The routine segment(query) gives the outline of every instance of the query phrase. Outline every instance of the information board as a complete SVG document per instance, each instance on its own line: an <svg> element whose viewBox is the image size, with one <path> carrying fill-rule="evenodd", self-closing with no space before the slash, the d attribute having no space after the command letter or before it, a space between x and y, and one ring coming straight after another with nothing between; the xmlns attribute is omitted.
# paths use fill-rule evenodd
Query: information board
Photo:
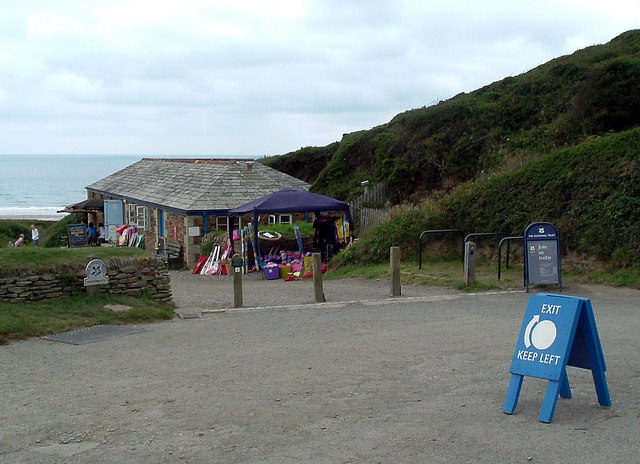
<svg viewBox="0 0 640 464"><path fill-rule="evenodd" d="M69 247L79 247L86 246L87 242L86 225L82 224L77 224L73 225L68 225L68 243Z"/></svg>
<svg viewBox="0 0 640 464"><path fill-rule="evenodd" d="M599 402L602 406L611 406L611 401L605 375L606 364L590 300L585 298L547 294L531 295L517 343L510 371L512 375L504 408L505 413L512 414L516 408L524 376L530 376L550 380L540 415L540 421L551 422L554 414L558 397L568 398L572 396L566 369L567 365L592 370Z"/></svg>
<svg viewBox="0 0 640 464"><path fill-rule="evenodd" d="M557 284L562 290L560 239L558 231L556 227L549 223L534 223L527 227L524 234L525 258L525 282L528 291L530 285L549 284Z"/></svg>

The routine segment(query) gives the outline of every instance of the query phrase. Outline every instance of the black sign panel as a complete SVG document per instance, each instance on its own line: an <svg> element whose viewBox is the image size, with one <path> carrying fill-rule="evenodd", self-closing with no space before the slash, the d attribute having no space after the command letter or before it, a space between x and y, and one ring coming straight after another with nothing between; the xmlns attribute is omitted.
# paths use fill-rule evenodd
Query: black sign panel
<svg viewBox="0 0 640 464"><path fill-rule="evenodd" d="M68 225L68 235L69 239L68 241L69 247L79 247L86 246L87 242L86 225L82 224L78 224L74 225Z"/></svg>
<svg viewBox="0 0 640 464"><path fill-rule="evenodd" d="M561 263L560 240L559 234L557 228L553 225L549 223L534 223L527 227L524 234L525 248L526 252L525 257L525 279L528 290L529 285L546 284L558 284L562 289L561 272Z"/></svg>

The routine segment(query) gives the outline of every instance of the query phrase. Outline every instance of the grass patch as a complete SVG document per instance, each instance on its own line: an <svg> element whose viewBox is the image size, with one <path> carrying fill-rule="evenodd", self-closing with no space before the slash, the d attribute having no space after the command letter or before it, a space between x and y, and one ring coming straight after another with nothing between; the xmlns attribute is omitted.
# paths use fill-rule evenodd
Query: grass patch
<svg viewBox="0 0 640 464"><path fill-rule="evenodd" d="M575 282L604 284L619 287L627 287L640 289L640 268L637 266L626 268L617 268L611 265L597 265L587 268L583 265L563 264L563 280L570 280Z"/></svg>
<svg viewBox="0 0 640 464"><path fill-rule="evenodd" d="M464 286L463 265L459 259L424 261L421 270L415 262L402 262L401 267L401 284L439 286L469 292L519 289L523 288L523 265L511 265L508 270L503 263L501 274L501 280L497 280L497 263L487 260L479 260L476 264L476 282L470 286ZM390 278L390 264L374 264L364 266L351 265L347 266L340 266L325 275L327 279L352 278Z"/></svg>
<svg viewBox="0 0 640 464"><path fill-rule="evenodd" d="M401 284L423 285L443 287L469 292L500 290L518 290L524 288L524 269L522 263L512 263L508 270L503 260L501 271L501 280L497 278L497 261L481 257L476 263L476 282L470 286L464 286L463 265L459 258L445 260L441 259L425 260L421 270L416 262L401 262ZM592 261L588 266L584 263L571 261L562 263L562 273L563 287L570 283L579 283L602 284L618 287L640 288L640 267L632 266L623 269L610 265ZM352 278L390 278L390 264L355 265L340 265L332 269L325 275L327 279ZM557 285L538 286L552 293L557 292Z"/></svg>
<svg viewBox="0 0 640 464"><path fill-rule="evenodd" d="M42 301L30 303L0 303L0 345L11 341L34 337L40 337L57 333L103 324L118 325L170 319L174 317L174 307L150 298L134 298L118 295L103 294L91 297L83 295L49 301ZM129 311L115 312L104 307L107 303L130 306Z"/></svg>
<svg viewBox="0 0 640 464"><path fill-rule="evenodd" d="M297 221L292 224L280 224L282 223L267 225L261 225L259 230L265 230L273 232L277 232L281 234L283 238L295 238L294 226L298 226L302 235L308 235L313 236L315 232L312 223L307 223L304 221Z"/></svg>
<svg viewBox="0 0 640 464"><path fill-rule="evenodd" d="M0 248L6 248L9 242L13 243L17 240L20 234L24 234L25 237L24 246L32 246L31 233L31 225L34 224L37 228L40 234L40 246L42 246L51 238L52 230L57 226L58 222L54 221L45 221L30 219L0 219Z"/></svg>
<svg viewBox="0 0 640 464"><path fill-rule="evenodd" d="M140 248L132 247L98 247L64 248L21 247L19 248L0 248L0 274L8 275L13 270L24 270L36 267L42 272L59 269L69 265L78 264L86 265L88 255L97 255L102 261L117 257L136 257L148 255L146 251Z"/></svg>

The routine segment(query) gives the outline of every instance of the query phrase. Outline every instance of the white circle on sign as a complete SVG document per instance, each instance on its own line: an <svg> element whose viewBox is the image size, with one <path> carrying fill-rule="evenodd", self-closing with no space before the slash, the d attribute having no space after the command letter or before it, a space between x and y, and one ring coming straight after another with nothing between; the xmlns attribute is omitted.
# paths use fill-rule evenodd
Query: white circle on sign
<svg viewBox="0 0 640 464"><path fill-rule="evenodd" d="M554 323L550 320L544 320L537 324L534 328L531 334L531 342L536 348L540 350L544 350L550 347L554 342L556 338L557 334L557 329Z"/></svg>

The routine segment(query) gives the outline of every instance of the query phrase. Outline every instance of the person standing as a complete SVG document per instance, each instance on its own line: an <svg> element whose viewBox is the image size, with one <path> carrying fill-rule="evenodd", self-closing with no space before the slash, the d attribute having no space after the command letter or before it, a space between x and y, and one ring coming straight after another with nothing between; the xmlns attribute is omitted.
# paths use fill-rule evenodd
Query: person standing
<svg viewBox="0 0 640 464"><path fill-rule="evenodd" d="M324 261L331 256L335 247L337 242L336 237L335 218L330 216L325 216L318 211L314 213L315 218L313 224L315 231L313 243L314 247L320 250L322 259ZM328 253L328 245L331 245L332 251Z"/></svg>
<svg viewBox="0 0 640 464"><path fill-rule="evenodd" d="M105 243L105 228L103 223L100 223L98 227L98 244L103 243Z"/></svg>
<svg viewBox="0 0 640 464"><path fill-rule="evenodd" d="M89 222L89 224L86 230L88 239L88 246L92 246L97 244L97 231L95 227L93 222Z"/></svg>
<svg viewBox="0 0 640 464"><path fill-rule="evenodd" d="M40 235L39 237L39 232L35 225L32 224L31 226L32 234L32 240L34 244L35 247L38 247L39 241Z"/></svg>

